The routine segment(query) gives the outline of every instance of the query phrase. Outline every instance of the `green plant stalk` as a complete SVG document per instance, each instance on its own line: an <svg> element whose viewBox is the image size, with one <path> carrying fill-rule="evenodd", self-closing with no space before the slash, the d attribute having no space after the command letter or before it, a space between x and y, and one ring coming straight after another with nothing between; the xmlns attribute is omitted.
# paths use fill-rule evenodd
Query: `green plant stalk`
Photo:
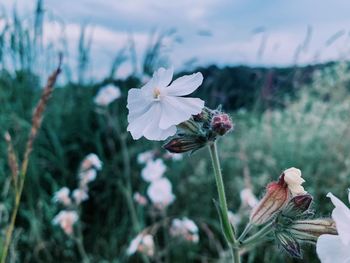
<svg viewBox="0 0 350 263"><path fill-rule="evenodd" d="M132 192L131 175L130 157L127 142L127 134L123 133L119 124L118 120L117 113L114 119L109 112L107 112L107 121L110 123L116 123L115 128L121 147L123 159L124 174L126 179L126 187L121 185L122 190L125 195L127 202L133 225L134 231L139 232L141 228L137 215L135 206L133 202ZM142 254L141 256L143 263L149 263L150 261L146 255Z"/></svg>
<svg viewBox="0 0 350 263"><path fill-rule="evenodd" d="M227 203L226 198L224 186L221 170L219 158L218 156L216 142L214 142L209 145L209 149L213 167L218 192L220 208L222 217L222 230L227 241L232 250L233 258L233 263L240 263L239 244L236 238L234 233L233 228L230 223L228 215Z"/></svg>

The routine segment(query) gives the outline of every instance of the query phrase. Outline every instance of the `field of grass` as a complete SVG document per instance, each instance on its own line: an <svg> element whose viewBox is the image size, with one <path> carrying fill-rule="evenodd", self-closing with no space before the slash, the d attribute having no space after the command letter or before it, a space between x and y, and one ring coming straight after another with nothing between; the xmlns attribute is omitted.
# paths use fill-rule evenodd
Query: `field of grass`
<svg viewBox="0 0 350 263"><path fill-rule="evenodd" d="M64 64L62 79L54 90L30 159L27 176L7 262L85 262L148 262L147 258L138 254L129 257L126 252L130 242L145 227L154 227L156 251L150 262L229 262L229 253L222 235L213 199L218 199L208 149L202 149L192 155L185 154L182 160L171 160L160 143L143 140L134 141L126 130L127 122L126 97L129 89L139 87L143 82L140 74L146 77L159 66L157 40L145 56L143 72L121 79L112 73L101 81L74 81L68 77L68 71L77 76L84 76L88 56L88 50L84 50L83 36L80 51L78 73ZM312 207L315 211L315 217L329 217L333 206L325 195L331 191L345 201L350 181L350 89L349 64L339 62L322 67L315 67L308 75L307 81L300 81L302 69L289 69L288 74L293 74L293 81L280 83L276 86L266 84L267 74L251 88L251 78L234 79L230 73L216 68L199 69L205 76L203 88L206 92L199 91L197 95L213 107L221 103L231 116L235 126L234 130L218 142L227 195L229 210L240 215L241 221L236 226L241 232L249 216L249 208L243 204L239 194L243 188L250 188L258 198L263 196L266 184L277 179L283 170L293 166L302 170L305 181L304 187L315 198ZM32 27L23 25L19 16L7 17L9 23L0 34L0 138L8 131L11 136L15 152L21 162L31 124L32 112L40 97L41 87L48 77L47 67L35 59L40 36L40 21L42 14L39 7ZM103 163L103 168L98 173L96 180L89 184L89 199L79 206L78 237L68 236L57 226L51 222L63 206L52 201L56 191L65 186L73 190L77 187L79 168L84 158L91 153L97 154ZM164 176L171 181L176 199L166 210L159 212L150 204L142 206L133 201L133 193L138 192L146 196L148 184L142 180L140 175L144 165L137 162L138 155L151 149L165 162L167 169ZM0 232L3 241L14 202L11 172L8 163L8 149L5 140L0 139ZM285 254L275 241L269 240L243 256L243 262L319 262L313 245L303 245L304 260L294 259ZM199 243L193 243L171 238L168 233L171 219L189 217L199 226ZM119 86L122 96L105 108L97 107L94 101L97 92L108 84ZM51 70L55 67L57 54L53 51L50 56ZM226 94L233 95L229 100L224 100ZM236 76L245 75L243 68Z"/></svg>

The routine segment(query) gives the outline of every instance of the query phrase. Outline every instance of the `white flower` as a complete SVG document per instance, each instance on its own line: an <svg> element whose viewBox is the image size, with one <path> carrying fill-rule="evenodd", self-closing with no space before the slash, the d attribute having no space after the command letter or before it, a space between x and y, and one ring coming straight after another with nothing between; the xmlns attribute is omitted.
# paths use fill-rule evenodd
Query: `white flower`
<svg viewBox="0 0 350 263"><path fill-rule="evenodd" d="M196 224L195 225L194 221L191 220L185 217L184 219L183 217L183 224L188 231L192 233L198 233L198 228Z"/></svg>
<svg viewBox="0 0 350 263"><path fill-rule="evenodd" d="M172 203L175 199L175 197L172 192L172 186L170 182L167 178L162 178L152 182L149 186L147 190L147 193L149 197L152 202L157 208L162 209L166 207Z"/></svg>
<svg viewBox="0 0 350 263"><path fill-rule="evenodd" d="M179 161L183 159L183 154L177 153L173 153L167 152L164 157L168 159L170 159L174 161Z"/></svg>
<svg viewBox="0 0 350 263"><path fill-rule="evenodd" d="M127 130L131 132L132 137L136 140L143 136L150 140L164 140L176 133L176 125L181 123L189 119L193 115L200 113L204 106L204 101L197 98L183 97L192 93L202 84L203 78L202 73L197 73L180 77L171 83L173 76L173 69L168 69L160 68L154 74L151 80L140 89L130 89L128 93L128 102L127 107L129 110L128 120L129 124Z"/></svg>
<svg viewBox="0 0 350 263"><path fill-rule="evenodd" d="M72 194L74 199L75 203L78 205L87 200L88 200L89 197L87 192L85 190L79 189L75 189Z"/></svg>
<svg viewBox="0 0 350 263"><path fill-rule="evenodd" d="M140 233L132 240L127 250L127 255L131 255L138 251L138 252L143 253L151 257L152 256L154 255L154 248L155 248L153 236L149 234L141 233Z"/></svg>
<svg viewBox="0 0 350 263"><path fill-rule="evenodd" d="M287 183L288 187L292 194L292 196L300 195L308 193L304 190L304 189L302 185L305 181L302 177L301 170L293 167L284 171L284 181Z"/></svg>
<svg viewBox="0 0 350 263"><path fill-rule="evenodd" d="M87 169L95 168L97 170L101 170L102 168L102 162L96 154L92 153L88 155L84 158L84 159L81 165L81 169L84 170L89 170Z"/></svg>
<svg viewBox="0 0 350 263"><path fill-rule="evenodd" d="M154 158L154 151L148 151L138 154L137 158L137 162L140 164L142 164L146 163Z"/></svg>
<svg viewBox="0 0 350 263"><path fill-rule="evenodd" d="M332 213L332 217L336 224L338 235L328 235L328 234L320 236L317 242L317 253L322 263L350 263L350 209L341 201L330 192L327 196L332 199L331 200L335 207ZM348 198L350 203L350 192Z"/></svg>
<svg viewBox="0 0 350 263"><path fill-rule="evenodd" d="M145 167L142 169L141 174L142 177L145 181L150 182L151 182L158 179L162 177L166 170L166 166L161 158L156 160L152 160L147 162Z"/></svg>
<svg viewBox="0 0 350 263"><path fill-rule="evenodd" d="M98 93L94 99L94 103L100 106L107 106L115 100L119 98L121 95L120 89L110 84L100 89Z"/></svg>
<svg viewBox="0 0 350 263"><path fill-rule="evenodd" d="M240 193L240 197L243 205L246 206L250 206L248 207L253 208L258 204L258 200L250 188L244 188Z"/></svg>
<svg viewBox="0 0 350 263"><path fill-rule="evenodd" d="M170 234L175 237L181 237L186 240L191 242L196 243L199 241L198 228L196 224L191 220L185 217L186 218L180 219L174 219L170 228Z"/></svg>
<svg viewBox="0 0 350 263"><path fill-rule="evenodd" d="M62 203L63 205L67 206L71 204L71 200L69 196L70 195L70 191L67 187L63 187L58 191L54 193L53 201L56 202Z"/></svg>
<svg viewBox="0 0 350 263"><path fill-rule="evenodd" d="M77 221L79 217L76 211L73 211L63 210L56 215L53 220L53 224L58 225L59 225L66 234L69 235L73 233L73 226Z"/></svg>
<svg viewBox="0 0 350 263"><path fill-rule="evenodd" d="M87 185L89 183L95 180L97 176L97 173L95 169L91 169L87 170L80 172L79 176L80 182L80 186L81 188L85 188Z"/></svg>

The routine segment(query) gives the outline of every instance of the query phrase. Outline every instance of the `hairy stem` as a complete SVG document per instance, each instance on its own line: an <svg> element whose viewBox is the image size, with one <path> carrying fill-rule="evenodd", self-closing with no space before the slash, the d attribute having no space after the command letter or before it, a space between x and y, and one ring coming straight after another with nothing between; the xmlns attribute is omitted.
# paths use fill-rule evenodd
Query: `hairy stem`
<svg viewBox="0 0 350 263"><path fill-rule="evenodd" d="M223 180L221 170L220 163L217 151L217 147L215 141L209 145L209 149L213 166L216 183L217 188L218 192L222 224L222 230L227 241L232 250L233 262L236 263L240 263L239 249L238 244L239 244L235 236L233 228L230 223L228 215L228 211L226 198Z"/></svg>

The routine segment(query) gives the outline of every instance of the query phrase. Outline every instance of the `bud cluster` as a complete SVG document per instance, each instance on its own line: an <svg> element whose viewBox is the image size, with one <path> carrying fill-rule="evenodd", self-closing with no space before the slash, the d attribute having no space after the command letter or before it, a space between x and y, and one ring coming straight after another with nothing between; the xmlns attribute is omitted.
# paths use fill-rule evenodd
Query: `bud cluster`
<svg viewBox="0 0 350 263"><path fill-rule="evenodd" d="M198 114L193 116L188 120L184 122L177 125L177 133L173 136L169 138L163 147L169 151L173 153L181 153L188 152L192 153L197 150L204 147L209 143L215 141L217 138L226 134L232 130L234 126L232 121L228 114L224 113L219 109L213 110L205 107L202 112Z"/></svg>
<svg viewBox="0 0 350 263"><path fill-rule="evenodd" d="M327 234L336 235L337 233L334 221L331 219L309 219L314 214L310 209L313 200L312 196L305 191L302 185L305 181L301 176L301 171L295 168L291 168L284 171L277 182L273 182L268 185L266 189L266 194L252 211L250 218L250 223L254 225L262 225L267 223L271 223L275 237L288 254L293 257L302 258L300 242L315 243L320 235Z"/></svg>

